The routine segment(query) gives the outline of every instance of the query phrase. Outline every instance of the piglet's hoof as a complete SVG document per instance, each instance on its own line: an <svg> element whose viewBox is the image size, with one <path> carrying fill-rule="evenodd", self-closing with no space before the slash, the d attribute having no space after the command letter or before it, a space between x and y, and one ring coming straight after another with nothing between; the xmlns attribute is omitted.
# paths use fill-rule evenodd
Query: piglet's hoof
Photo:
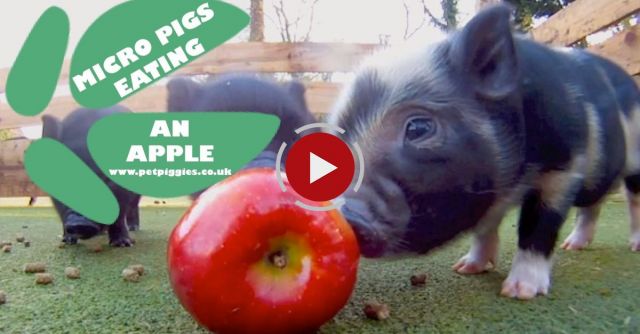
<svg viewBox="0 0 640 334"><path fill-rule="evenodd" d="M101 229L98 225L92 222L88 221L70 221L65 224L65 230L67 234L71 235L80 239L88 239L100 233Z"/></svg>
<svg viewBox="0 0 640 334"><path fill-rule="evenodd" d="M475 243L467 254L460 259L453 267L453 270L462 275L479 274L484 273L495 268L496 268L498 248L498 240L497 235L492 235L480 242Z"/></svg>
<svg viewBox="0 0 640 334"><path fill-rule="evenodd" d="M567 250L582 250L586 248L592 242L593 238L593 231L589 231L582 229L576 228L565 240L562 244L560 248Z"/></svg>
<svg viewBox="0 0 640 334"><path fill-rule="evenodd" d="M77 244L78 240L76 237L69 235L64 235L62 239L63 243L69 245L73 245Z"/></svg>
<svg viewBox="0 0 640 334"><path fill-rule="evenodd" d="M505 297L516 298L522 300L527 300L532 299L538 295L546 295L548 292L548 285L537 286L529 282L523 281L518 281L510 279L507 279L503 284L501 292L501 295Z"/></svg>
<svg viewBox="0 0 640 334"><path fill-rule="evenodd" d="M485 273L495 268L495 260L489 259L486 260L474 259L468 255L459 260L457 263L452 266L452 269L459 274L465 275L480 274Z"/></svg>
<svg viewBox="0 0 640 334"><path fill-rule="evenodd" d="M640 252L640 232L635 232L630 239L630 242L631 250L635 252Z"/></svg>
<svg viewBox="0 0 640 334"><path fill-rule="evenodd" d="M128 237L121 237L110 240L110 245L113 247L129 247L134 246L135 242L132 238Z"/></svg>

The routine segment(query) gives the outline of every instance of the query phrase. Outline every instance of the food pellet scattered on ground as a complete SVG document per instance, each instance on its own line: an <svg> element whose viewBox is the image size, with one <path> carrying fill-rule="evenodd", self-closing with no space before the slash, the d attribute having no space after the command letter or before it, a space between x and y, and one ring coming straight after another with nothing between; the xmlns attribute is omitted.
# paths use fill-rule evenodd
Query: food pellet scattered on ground
<svg viewBox="0 0 640 334"><path fill-rule="evenodd" d="M122 276L125 281L132 282L138 282L140 278L140 274L136 271L130 268L125 268L122 272Z"/></svg>
<svg viewBox="0 0 640 334"><path fill-rule="evenodd" d="M76 279L80 278L80 272L79 268L75 267L67 267L64 272L66 277L70 279Z"/></svg>
<svg viewBox="0 0 640 334"><path fill-rule="evenodd" d="M99 253L103 251L103 250L102 246L98 244L91 248L91 251L95 253Z"/></svg>
<svg viewBox="0 0 640 334"><path fill-rule="evenodd" d="M18 233L16 236L16 240L19 244L20 243L24 242L25 238L23 234Z"/></svg>
<svg viewBox="0 0 640 334"><path fill-rule="evenodd" d="M365 304L363 310L367 318L375 320L384 320L388 318L390 314L389 307L385 304L380 303L378 302L372 301Z"/></svg>
<svg viewBox="0 0 640 334"><path fill-rule="evenodd" d="M49 273L36 273L36 278L35 283L37 284L44 285L51 284L53 281L53 275Z"/></svg>
<svg viewBox="0 0 640 334"><path fill-rule="evenodd" d="M29 240L25 240L23 243L24 247L28 248L29 246L30 248L31 242Z"/></svg>
<svg viewBox="0 0 640 334"><path fill-rule="evenodd" d="M0 305L5 304L6 302L6 295L4 291L0 290Z"/></svg>
<svg viewBox="0 0 640 334"><path fill-rule="evenodd" d="M46 272L46 263L37 262L35 263L28 263L23 266L23 271L26 273L42 273Z"/></svg>
<svg viewBox="0 0 640 334"><path fill-rule="evenodd" d="M10 253L12 249L12 246L10 245L4 245L2 248L2 252L6 253Z"/></svg>
<svg viewBox="0 0 640 334"><path fill-rule="evenodd" d="M145 272L144 266L140 264L133 264L135 265L130 265L126 268L136 271L140 276L144 275L144 270Z"/></svg>
<svg viewBox="0 0 640 334"><path fill-rule="evenodd" d="M421 273L419 274L415 274L411 276L410 281L412 286L423 286L425 285L428 278L428 275L425 273Z"/></svg>

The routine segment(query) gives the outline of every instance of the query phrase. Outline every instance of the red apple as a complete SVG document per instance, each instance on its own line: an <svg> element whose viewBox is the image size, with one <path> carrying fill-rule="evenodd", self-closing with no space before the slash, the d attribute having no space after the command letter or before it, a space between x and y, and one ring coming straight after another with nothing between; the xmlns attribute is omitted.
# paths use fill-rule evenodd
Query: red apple
<svg viewBox="0 0 640 334"><path fill-rule="evenodd" d="M280 190L274 169L259 168L240 172L212 187L199 197L174 229L169 239L168 262L172 287L182 304L200 324L212 331L223 333L300 333L313 331L330 319L345 305L353 289L356 279L359 252L355 235L337 210L320 212L307 210L295 205L296 199L315 206L327 204L310 202L297 195L285 179L286 193Z"/></svg>

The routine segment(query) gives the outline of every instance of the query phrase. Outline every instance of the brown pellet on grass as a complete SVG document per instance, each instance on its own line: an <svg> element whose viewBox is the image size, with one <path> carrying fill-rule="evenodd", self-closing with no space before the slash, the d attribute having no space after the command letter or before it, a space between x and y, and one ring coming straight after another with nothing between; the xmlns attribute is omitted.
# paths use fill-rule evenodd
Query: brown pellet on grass
<svg viewBox="0 0 640 334"><path fill-rule="evenodd" d="M122 276L124 281L131 282L138 282L140 279L140 274L136 271L130 268L125 268L122 272Z"/></svg>
<svg viewBox="0 0 640 334"><path fill-rule="evenodd" d="M0 241L0 247L5 247L3 246L7 245L11 246L12 244L11 242L5 241Z"/></svg>
<svg viewBox="0 0 640 334"><path fill-rule="evenodd" d="M5 304L7 299L6 297L6 293L4 291L0 290L0 305Z"/></svg>
<svg viewBox="0 0 640 334"><path fill-rule="evenodd" d="M418 273L420 274L415 274L410 277L410 281L412 286L420 287L421 286L425 286L428 278L428 275L425 273Z"/></svg>
<svg viewBox="0 0 640 334"><path fill-rule="evenodd" d="M144 266L140 264L132 264L134 265L130 265L126 268L136 271L140 276L144 275L145 271Z"/></svg>
<svg viewBox="0 0 640 334"><path fill-rule="evenodd" d="M389 317L390 313L388 306L385 304L374 301L370 301L365 304L363 311L366 317L370 319L377 320L384 320Z"/></svg>
<svg viewBox="0 0 640 334"><path fill-rule="evenodd" d="M10 245L6 245L2 246L2 249L1 249L3 253L10 253L12 249L12 246Z"/></svg>
<svg viewBox="0 0 640 334"><path fill-rule="evenodd" d="M25 238L23 234L19 233L17 234L16 235L16 242L21 243L25 241Z"/></svg>
<svg viewBox="0 0 640 334"><path fill-rule="evenodd" d="M103 250L102 246L99 244L96 245L90 248L91 252L96 253L101 253Z"/></svg>
<svg viewBox="0 0 640 334"><path fill-rule="evenodd" d="M31 241L27 240L26 239L23 243L23 244L25 248L29 248L31 245Z"/></svg>
<svg viewBox="0 0 640 334"><path fill-rule="evenodd" d="M46 263L37 262L35 263L28 263L23 266L23 271L26 273L42 273L46 272Z"/></svg>
<svg viewBox="0 0 640 334"><path fill-rule="evenodd" d="M79 279L80 277L80 269L76 267L66 267L64 271L66 277L70 279Z"/></svg>
<svg viewBox="0 0 640 334"><path fill-rule="evenodd" d="M36 278L35 283L41 285L47 285L53 283L53 281L54 279L52 274L48 273L36 273L35 276Z"/></svg>

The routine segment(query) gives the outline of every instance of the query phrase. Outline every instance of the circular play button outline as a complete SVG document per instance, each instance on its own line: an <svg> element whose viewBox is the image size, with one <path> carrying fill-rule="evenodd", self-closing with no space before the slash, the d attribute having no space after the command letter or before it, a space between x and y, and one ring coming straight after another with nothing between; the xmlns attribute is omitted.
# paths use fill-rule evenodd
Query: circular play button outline
<svg viewBox="0 0 640 334"><path fill-rule="evenodd" d="M358 175L353 189L354 193L358 191L363 181L364 175L364 167L362 150L356 142L350 144L343 140L344 144L353 152L355 152L355 156L354 163L357 167L354 172L357 171ZM337 209L344 204L344 199L338 198L339 196L330 200L331 204L326 206L317 206L309 205L301 201L297 200L295 204L305 209L313 211L327 211ZM294 132L298 135L306 131L318 128L323 128L328 129L338 134L343 135L345 130L337 126L325 123L310 123L294 130ZM280 189L285 193L287 190L282 177L282 158L287 145L284 141L281 145L276 157L276 176ZM338 135L332 135L335 136L342 140Z"/></svg>

